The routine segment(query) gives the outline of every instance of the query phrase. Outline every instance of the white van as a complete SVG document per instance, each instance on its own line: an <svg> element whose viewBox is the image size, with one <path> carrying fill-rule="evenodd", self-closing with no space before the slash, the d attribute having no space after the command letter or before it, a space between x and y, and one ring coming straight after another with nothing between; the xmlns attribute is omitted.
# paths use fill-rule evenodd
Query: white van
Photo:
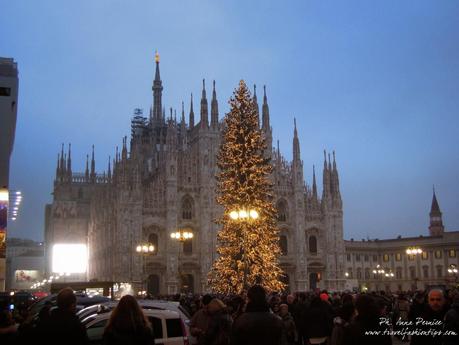
<svg viewBox="0 0 459 345"><path fill-rule="evenodd" d="M189 345L189 340L186 327L178 312L169 310L151 309L142 309L152 325L155 339L155 344L174 345ZM102 344L102 339L105 328L111 315L111 311L98 314L93 314L85 318L82 323L86 328L89 339L91 344Z"/></svg>

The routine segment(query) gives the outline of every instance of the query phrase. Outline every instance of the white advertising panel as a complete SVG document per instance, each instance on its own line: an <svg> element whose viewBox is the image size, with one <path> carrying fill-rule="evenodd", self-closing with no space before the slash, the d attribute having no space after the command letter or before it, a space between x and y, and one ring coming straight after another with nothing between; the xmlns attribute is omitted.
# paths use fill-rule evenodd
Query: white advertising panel
<svg viewBox="0 0 459 345"><path fill-rule="evenodd" d="M87 269L88 261L88 255L87 246L84 244L56 244L53 246L52 257L52 269L53 273L85 273Z"/></svg>

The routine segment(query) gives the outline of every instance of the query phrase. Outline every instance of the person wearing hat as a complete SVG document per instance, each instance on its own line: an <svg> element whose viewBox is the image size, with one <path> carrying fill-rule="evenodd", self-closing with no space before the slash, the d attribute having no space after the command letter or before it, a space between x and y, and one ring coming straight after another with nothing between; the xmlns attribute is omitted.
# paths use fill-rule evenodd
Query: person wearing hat
<svg viewBox="0 0 459 345"><path fill-rule="evenodd" d="M253 344L274 345L278 345L282 344L283 339L283 324L281 319L277 316L271 313L266 298L266 292L262 286L258 285L254 285L249 289L247 294L248 302L245 312L234 322L231 338L231 345L249 345Z"/></svg>
<svg viewBox="0 0 459 345"><path fill-rule="evenodd" d="M190 321L190 332L192 336L196 337L199 345L204 345L204 335L208 328L210 317L208 310L208 305L212 300L212 295L207 294L202 297L201 302L201 308L193 316Z"/></svg>

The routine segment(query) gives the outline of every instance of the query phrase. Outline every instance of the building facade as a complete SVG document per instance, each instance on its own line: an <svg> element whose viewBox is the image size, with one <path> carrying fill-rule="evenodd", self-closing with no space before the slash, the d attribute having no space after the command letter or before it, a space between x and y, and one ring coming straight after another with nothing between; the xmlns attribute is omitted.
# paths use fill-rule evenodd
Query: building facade
<svg viewBox="0 0 459 345"><path fill-rule="evenodd" d="M64 146L58 156L52 203L46 206L45 234L47 270L50 274L53 244L83 243L88 245L89 266L86 278L90 280L124 282L132 282L137 289L145 289L154 294L169 294L181 291L208 292L207 275L216 256L216 236L219 228L214 221L222 211L215 199L216 158L222 135L222 123L219 117L217 96L214 81L210 105L210 121L206 88L204 80L199 110L199 123L195 116L192 96L186 122L183 101L180 120L172 109L167 117L162 101L163 84L160 76L159 59L156 55L156 66L152 89L153 103L147 118L137 109L132 120L130 144L127 137L123 138L121 150L116 149L113 161L109 158L106 171L96 174L94 148L91 157L87 156L85 173L72 172L71 147L64 153ZM343 215L338 172L334 156L324 154L323 191L319 198L315 175L309 185L305 183L296 123L293 138L293 161L287 162L278 149L272 149L272 131L266 89L264 89L260 118L260 129L265 136L274 170L272 176L280 233L279 241L283 254L280 260L289 289L293 291L319 287L335 290L344 288L345 252L343 233ZM189 229L195 236L182 243L175 241L169 235L179 229ZM148 255L139 255L135 248L144 242L154 245L155 251ZM259 110L255 88L253 100Z"/></svg>
<svg viewBox="0 0 459 345"><path fill-rule="evenodd" d="M457 286L458 282L457 270L459 266L459 231L445 232L442 220L442 214L434 191L430 215L429 236L424 236L404 238L400 236L395 239L377 240L379 239L357 241L351 240L345 242L346 251L345 274L354 287L363 290L372 290L403 291L423 289L433 286Z"/></svg>
<svg viewBox="0 0 459 345"><path fill-rule="evenodd" d="M13 148L15 133L17 113L18 87L18 74L17 63L11 58L6 58L0 57L0 151L0 291L4 291L5 287L6 271L6 242L7 224L9 203L8 198L10 159Z"/></svg>

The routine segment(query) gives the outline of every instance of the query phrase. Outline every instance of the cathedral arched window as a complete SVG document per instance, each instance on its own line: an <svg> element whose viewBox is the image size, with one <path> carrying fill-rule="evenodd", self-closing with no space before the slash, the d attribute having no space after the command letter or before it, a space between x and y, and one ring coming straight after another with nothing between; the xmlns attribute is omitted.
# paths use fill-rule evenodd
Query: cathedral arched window
<svg viewBox="0 0 459 345"><path fill-rule="evenodd" d="M155 233L150 233L148 237L148 242L153 245L155 249L153 253L156 254L157 254L158 250L159 250L159 246L158 235Z"/></svg>
<svg viewBox="0 0 459 345"><path fill-rule="evenodd" d="M317 254L317 240L315 236L310 236L309 239L309 252L312 254Z"/></svg>
<svg viewBox="0 0 459 345"><path fill-rule="evenodd" d="M83 189L81 188L79 188L78 193L78 199L83 199Z"/></svg>
<svg viewBox="0 0 459 345"><path fill-rule="evenodd" d="M282 222L286 222L288 218L288 209L287 202L284 200L282 199L278 201L277 206L278 217L278 221Z"/></svg>
<svg viewBox="0 0 459 345"><path fill-rule="evenodd" d="M285 235L281 235L279 238L279 244L281 252L281 256L282 254L284 256L288 254L288 243L287 236Z"/></svg>
<svg viewBox="0 0 459 345"><path fill-rule="evenodd" d="M191 220L193 217L193 202L191 198L189 197L185 197L182 201L182 219L189 220Z"/></svg>

